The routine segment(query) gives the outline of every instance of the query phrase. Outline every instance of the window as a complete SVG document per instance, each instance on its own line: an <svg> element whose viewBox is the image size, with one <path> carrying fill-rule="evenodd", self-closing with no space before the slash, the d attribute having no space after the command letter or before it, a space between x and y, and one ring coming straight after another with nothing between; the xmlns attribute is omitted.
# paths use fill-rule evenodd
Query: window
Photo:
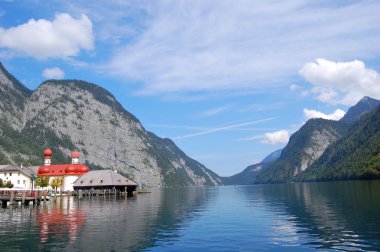
<svg viewBox="0 0 380 252"><path fill-rule="evenodd" d="M26 180L23 180L23 184L25 185L26 184Z"/></svg>
<svg viewBox="0 0 380 252"><path fill-rule="evenodd" d="M20 176L20 172L18 172L18 176Z"/></svg>
<svg viewBox="0 0 380 252"><path fill-rule="evenodd" d="M12 172L10 172L9 176L12 176Z"/></svg>
<svg viewBox="0 0 380 252"><path fill-rule="evenodd" d="M83 184L83 180L82 181L81 179L80 184Z"/></svg>
<svg viewBox="0 0 380 252"><path fill-rule="evenodd" d="M88 181L90 182L91 185L93 181L93 180Z"/></svg>
<svg viewBox="0 0 380 252"><path fill-rule="evenodd" d="M100 183L103 183L104 182L102 178L100 181Z"/></svg>
<svg viewBox="0 0 380 252"><path fill-rule="evenodd" d="M7 173L4 173L5 178L7 175Z"/></svg>
<svg viewBox="0 0 380 252"><path fill-rule="evenodd" d="M20 184L20 180L17 180L17 184Z"/></svg>

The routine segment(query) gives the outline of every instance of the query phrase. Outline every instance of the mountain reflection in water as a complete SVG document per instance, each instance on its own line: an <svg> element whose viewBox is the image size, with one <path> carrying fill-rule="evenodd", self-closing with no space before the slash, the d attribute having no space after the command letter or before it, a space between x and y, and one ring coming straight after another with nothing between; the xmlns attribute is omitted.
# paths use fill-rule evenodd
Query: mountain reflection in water
<svg viewBox="0 0 380 252"><path fill-rule="evenodd" d="M279 209L285 209L285 220L289 222L286 226L294 226L293 230L297 237L304 236L303 244L312 246L321 249L346 250L380 250L380 181L346 181L348 182L304 183L296 184L268 185L260 187L262 195L269 207L276 211Z"/></svg>
<svg viewBox="0 0 380 252"><path fill-rule="evenodd" d="M71 198L37 207L14 206L0 209L0 250L11 251L177 251L311 251L318 249L325 251L380 251L380 181L317 183L194 188L153 190L152 194L141 194L132 198L98 197L86 198L81 201Z"/></svg>

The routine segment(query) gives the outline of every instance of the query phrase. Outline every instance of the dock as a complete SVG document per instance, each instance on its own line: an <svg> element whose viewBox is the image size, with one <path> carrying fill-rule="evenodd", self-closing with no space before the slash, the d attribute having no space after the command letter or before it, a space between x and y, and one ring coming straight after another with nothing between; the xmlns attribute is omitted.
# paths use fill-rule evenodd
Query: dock
<svg viewBox="0 0 380 252"><path fill-rule="evenodd" d="M1 195L0 194L0 199L2 207L7 207L8 203L10 205L15 205L20 203L25 205L29 205L32 201L33 205L39 205L41 201L45 201L48 200L45 196L43 197L37 195L19 194L14 194L14 192L9 193L11 194Z"/></svg>

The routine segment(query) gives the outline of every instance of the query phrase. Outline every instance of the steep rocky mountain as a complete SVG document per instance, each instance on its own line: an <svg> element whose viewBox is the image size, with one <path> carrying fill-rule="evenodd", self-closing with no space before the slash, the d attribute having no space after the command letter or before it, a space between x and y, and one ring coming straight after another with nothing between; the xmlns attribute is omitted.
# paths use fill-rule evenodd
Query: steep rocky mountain
<svg viewBox="0 0 380 252"><path fill-rule="evenodd" d="M366 96L361 99L358 103L349 109L345 115L340 121L344 123L351 124L355 123L356 122L364 115L369 112L373 110L380 105L380 101Z"/></svg>
<svg viewBox="0 0 380 252"><path fill-rule="evenodd" d="M267 166L268 165L278 159L281 155L282 149L280 149L273 152L263 159L260 163L252 165L249 166L239 173L229 177L222 177L222 180L225 185L245 185L254 184L256 179L256 177L261 170L266 168Z"/></svg>
<svg viewBox="0 0 380 252"><path fill-rule="evenodd" d="M137 118L123 108L111 93L97 85L77 80L50 80L43 83L33 92L29 91L2 67L0 73L1 80L0 85L2 94L0 121L2 132L0 139L0 162L31 164L36 165L43 163L41 155L43 148L50 146L53 151L53 163L68 161L68 157L71 150L76 149L81 153L81 161L86 163L92 169L114 169L134 180L141 186L152 187L206 185L215 185L222 184L219 176L186 155L170 139L162 139L145 130Z"/></svg>
<svg viewBox="0 0 380 252"><path fill-rule="evenodd" d="M285 182L291 180L298 174L304 171L316 160L320 157L328 146L343 136L348 128L345 125L338 122L322 119L311 119L303 125L299 130L290 137L289 142L283 150L280 158L268 165L268 167L258 174L255 181L257 183L270 183Z"/></svg>
<svg viewBox="0 0 380 252"><path fill-rule="evenodd" d="M349 130L345 136L336 142L329 146L323 154L308 170L301 174L296 179L299 181L316 181L352 179L361 178L380 178L380 107L378 106L375 110L363 116L361 120L354 124Z"/></svg>

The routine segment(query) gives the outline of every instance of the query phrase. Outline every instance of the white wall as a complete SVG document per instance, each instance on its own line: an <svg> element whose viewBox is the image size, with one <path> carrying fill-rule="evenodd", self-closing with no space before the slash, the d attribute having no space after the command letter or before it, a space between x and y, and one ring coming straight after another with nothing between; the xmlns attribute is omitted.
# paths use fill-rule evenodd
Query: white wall
<svg viewBox="0 0 380 252"><path fill-rule="evenodd" d="M76 181L79 176L65 176L64 179L64 186L63 190L66 191L74 191L73 186L74 182Z"/></svg>
<svg viewBox="0 0 380 252"><path fill-rule="evenodd" d="M1 171L0 173L0 177L3 181L3 183L6 183L7 181L11 181L11 182L14 186L14 188L29 189L31 189L31 184L32 186L31 180L32 179L19 171Z"/></svg>

